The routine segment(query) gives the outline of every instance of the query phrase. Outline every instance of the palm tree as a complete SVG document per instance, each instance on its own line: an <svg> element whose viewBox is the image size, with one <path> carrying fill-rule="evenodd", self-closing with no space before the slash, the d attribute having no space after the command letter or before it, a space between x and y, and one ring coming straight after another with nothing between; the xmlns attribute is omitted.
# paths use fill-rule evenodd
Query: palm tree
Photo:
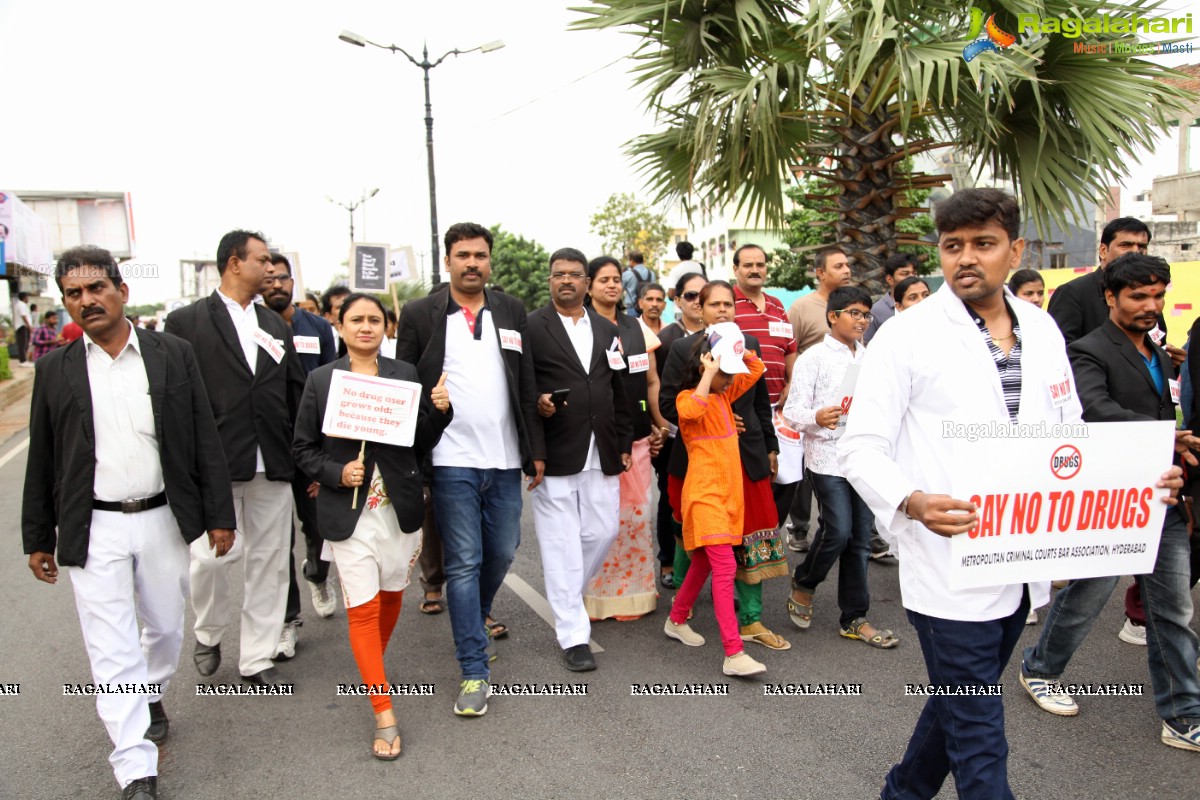
<svg viewBox="0 0 1200 800"><path fill-rule="evenodd" d="M983 13L947 0L596 0L573 26L578 29L624 28L640 35L633 72L663 128L633 139L628 148L659 199L701 197L734 203L775 227L784 217L784 187L795 172L835 185L835 193L808 197L837 215L836 237L855 254L856 277L878 287L883 260L907 239L897 233L895 222L925 209L904 207L896 201L909 190L938 187L950 176L905 173L900 164L916 153L952 145L999 177L1014 180L1025 210L1044 231L1050 222L1082 217L1081 202L1097 196L1126 172L1136 148L1149 145L1186 104L1189 94L1162 81L1174 72L1140 57L1074 53L1073 42L1120 38L1115 34L1074 39L1055 34L1005 36L1016 29L1016 12L1084 19L1104 13L1153 16L1164 0L1132 0L1119 10L1103 0L995 0L993 46L966 59L964 49L982 29Z"/></svg>

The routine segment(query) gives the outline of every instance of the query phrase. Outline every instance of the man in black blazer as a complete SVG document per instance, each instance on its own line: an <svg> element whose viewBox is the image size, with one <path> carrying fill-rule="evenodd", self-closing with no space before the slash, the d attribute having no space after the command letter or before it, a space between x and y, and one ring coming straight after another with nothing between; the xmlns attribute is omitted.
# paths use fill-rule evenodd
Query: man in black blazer
<svg viewBox="0 0 1200 800"><path fill-rule="evenodd" d="M414 364L427 393L444 377L457 413L431 455L431 491L437 526L425 526L425 546L443 557L451 625L462 677L454 709L459 716L481 716L486 713L489 682L487 621L496 594L512 562L520 537L522 471L533 487L541 482L546 458L541 422L536 410L537 391L524 307L515 297L485 289L491 270L492 232L477 223L457 223L445 233L445 264L450 287L405 304L398 323L396 359ZM423 549L422 568L426 599L440 600L441 586L426 581L441 566L426 559Z"/></svg>
<svg viewBox="0 0 1200 800"><path fill-rule="evenodd" d="M1164 260L1141 254L1129 254L1113 261L1105 271L1105 296L1111 314L1101 327L1071 344L1068 349L1085 422L1174 420L1177 396L1171 360L1149 335L1162 309L1171 270ZM1146 627L1150 675L1158 712L1163 721L1161 742L1176 748L1200 751L1200 678L1197 674L1198 639L1190 624L1192 616L1189 561L1190 551L1188 524L1184 509L1171 498L1172 507L1167 510L1153 573L1137 576L1149 623ZM1110 596L1119 576L1075 580L1057 594L1038 642L1024 652L1021 682L1041 709L1068 717L1079 712L1070 694L1048 691L1051 684L1056 685L1070 658L1086 636ZM1176 431L1176 449L1193 468L1198 463L1188 450L1200 448L1200 441L1187 430Z"/></svg>
<svg viewBox="0 0 1200 800"><path fill-rule="evenodd" d="M166 740L169 725L161 698L177 667L182 643L188 580L189 542L210 549L220 558L233 546L235 521L227 468L192 347L175 337L134 329L123 314L129 291L109 251L87 246L67 250L58 263L55 276L71 319L84 329L84 337L37 360L30 416L30 440L22 515L23 549L36 579L55 584L59 563L70 573L95 685L135 684L147 686L143 694L97 694L97 710L116 746L110 758L123 798L156 797L157 744Z"/></svg>
<svg viewBox="0 0 1200 800"><path fill-rule="evenodd" d="M212 295L169 314L164 330L189 341L194 348L228 464L241 544L225 562L217 563L207 548L192 546L191 585L197 643L193 658L200 675L212 675L221 664L220 642L230 616L229 563L245 554L245 591L241 617L239 670L244 679L257 684L274 682L273 661L282 635L288 586L288 566L292 508L291 484L295 469L291 452L293 423L305 380L287 323L256 301L271 261L263 234L240 230L225 234L217 248L217 263L222 282Z"/></svg>
<svg viewBox="0 0 1200 800"><path fill-rule="evenodd" d="M1097 329L1109 318L1109 307L1105 299L1104 272L1108 264L1127 253L1147 254L1151 233L1145 222L1132 217L1122 217L1109 222L1103 229L1098 253L1099 263L1095 270L1065 283L1051 294L1047 310L1057 323L1068 345ZM1166 343L1166 322L1160 311L1157 316L1157 326L1149 333L1155 343L1164 347L1176 366L1183 363L1185 351Z"/></svg>
<svg viewBox="0 0 1200 800"><path fill-rule="evenodd" d="M627 368L619 351L618 328L583 305L587 289L587 258L576 249L566 248L556 251L550 258L551 303L529 314L529 346L532 350L547 452L545 478L533 493L533 507L548 600L555 614L556 632L568 669L579 672L597 668L589 646L590 622L583 603L584 588L598 570L619 530L619 475L631 465L632 423L620 370ZM552 392L567 391L566 399L555 405Z"/></svg>

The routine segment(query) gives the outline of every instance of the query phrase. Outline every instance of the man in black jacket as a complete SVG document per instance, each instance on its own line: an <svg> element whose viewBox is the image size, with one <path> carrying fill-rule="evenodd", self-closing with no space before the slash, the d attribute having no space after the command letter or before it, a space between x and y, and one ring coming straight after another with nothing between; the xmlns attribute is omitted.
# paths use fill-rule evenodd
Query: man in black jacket
<svg viewBox="0 0 1200 800"><path fill-rule="evenodd" d="M569 670L581 672L597 668L589 646L590 622L582 600L585 587L598 570L619 530L619 475L631 465L632 423L620 370L627 368L618 349L619 333L616 326L583 305L587 289L587 259L580 251L568 247L555 252L550 260L551 303L529 314L529 346L532 350L547 453L544 481L533 493L534 522L541 552L547 597L555 616L556 635ZM554 392L566 392L566 397L555 402Z"/></svg>
<svg viewBox="0 0 1200 800"><path fill-rule="evenodd" d="M189 542L210 550L219 559L233 546L235 521L227 468L192 347L175 337L134 329L123 314L129 291L109 251L87 246L67 250L57 264L56 278L69 314L85 336L37 361L30 414L30 440L22 518L24 552L36 579L55 584L60 563L70 575L95 685L135 684L146 688L138 693L97 694L97 710L115 746L110 759L124 799L156 797L157 744L166 740L169 725L161 698L177 667L183 636Z"/></svg>
<svg viewBox="0 0 1200 800"><path fill-rule="evenodd" d="M1111 316L1101 327L1071 344L1068 348L1085 422L1175 420L1175 391L1171 360L1149 335L1161 313L1171 270L1164 260L1140 254L1130 254L1113 261L1104 272L1105 295ZM1163 721L1161 742L1173 747L1200 752L1200 678L1197 674L1198 637L1190 626L1193 608L1190 593L1188 521L1181 506L1171 497L1172 507L1167 510L1153 573L1137 576L1146 609L1149 668L1157 709ZM1056 596L1037 644L1025 650L1020 681L1040 708L1060 716L1078 715L1078 706L1059 684L1060 676L1110 596L1119 576L1074 580ZM1187 430L1176 431L1176 449L1192 467L1198 463L1188 450L1200 447L1200 441Z"/></svg>
<svg viewBox="0 0 1200 800"><path fill-rule="evenodd" d="M396 358L416 365L423 387L430 392L443 376L457 413L432 452L432 498L443 551L451 625L462 676L454 710L460 717L486 714L489 683L487 620L494 598L512 562L520 537L522 471L530 479L530 489L541 483L546 458L541 421L536 412L536 385L524 306L516 298L484 289L491 272L492 233L474 222L451 225L445 235L445 262L450 287L404 305L399 321Z"/></svg>
<svg viewBox="0 0 1200 800"><path fill-rule="evenodd" d="M291 451L293 424L305 381L287 323L256 301L271 261L263 234L239 230L225 234L217 248L217 263L222 282L211 296L169 314L164 330L189 341L193 345L229 468L241 546L223 564L214 560L209 549L194 545L192 549L191 585L197 643L193 658L200 675L212 675L221 664L220 642L230 616L229 562L245 556L245 590L241 618L239 670L245 680L255 684L274 683L273 660L279 644L285 615L292 506L291 484L295 469Z"/></svg>

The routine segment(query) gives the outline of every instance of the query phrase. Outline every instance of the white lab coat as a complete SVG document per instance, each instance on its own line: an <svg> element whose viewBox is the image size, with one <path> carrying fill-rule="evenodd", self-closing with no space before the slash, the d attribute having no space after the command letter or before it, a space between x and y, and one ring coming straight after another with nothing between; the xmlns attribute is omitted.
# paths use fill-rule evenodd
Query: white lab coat
<svg viewBox="0 0 1200 800"><path fill-rule="evenodd" d="M1023 590L1023 584L951 590L948 581L951 542L902 514L897 507L913 490L949 495L953 470L952 439L943 438L943 421L968 423L1009 422L998 372L989 350L963 302L945 285L929 299L900 313L881 328L867 349L856 385L853 410L838 448L839 464L846 478L874 512L881 535L899 543L902 599L904 607L925 615L963 621L987 621L1009 616L1017 609ZM1020 423L1080 423L1081 409L1063 338L1050 315L1033 305L1016 299L1005 288L1005 294L1019 321L1022 341ZM1073 394L1065 404L1054 408L1048 385L1069 375ZM1049 597L1049 583L1030 583L1032 608L1045 604Z"/></svg>

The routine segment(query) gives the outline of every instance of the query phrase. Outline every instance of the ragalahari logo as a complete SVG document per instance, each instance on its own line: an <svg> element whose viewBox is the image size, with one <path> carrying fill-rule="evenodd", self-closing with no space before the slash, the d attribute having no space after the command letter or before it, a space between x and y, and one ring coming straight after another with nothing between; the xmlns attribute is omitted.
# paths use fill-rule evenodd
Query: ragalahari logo
<svg viewBox="0 0 1200 800"><path fill-rule="evenodd" d="M995 13L989 16L984 25L984 13L982 9L975 7L970 9L971 17L971 25L968 38L972 40L963 50L963 57L966 62L970 62L977 56L986 51L999 51L1010 46L1015 43L1017 37L1000 29L995 22Z"/></svg>

